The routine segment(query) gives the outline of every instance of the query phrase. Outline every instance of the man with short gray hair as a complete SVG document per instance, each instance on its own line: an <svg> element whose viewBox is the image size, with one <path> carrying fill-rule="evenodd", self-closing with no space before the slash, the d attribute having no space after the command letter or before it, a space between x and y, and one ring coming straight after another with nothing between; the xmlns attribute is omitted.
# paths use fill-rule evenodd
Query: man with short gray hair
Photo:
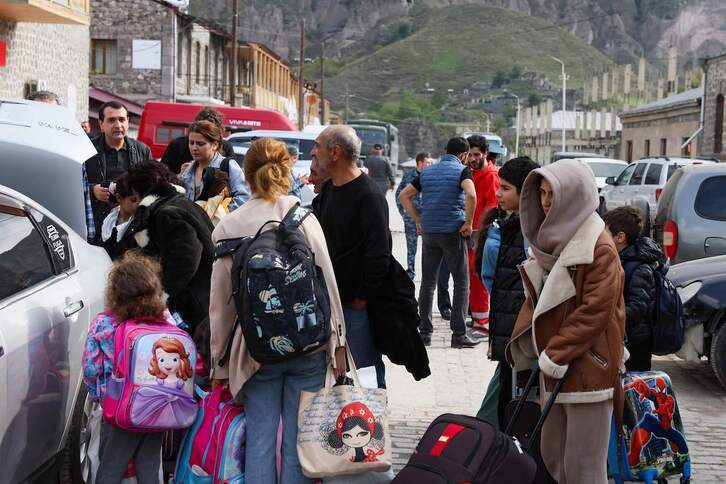
<svg viewBox="0 0 726 484"><path fill-rule="evenodd" d="M389 229L388 207L384 197L373 180L359 169L357 163L362 143L350 126L334 125L328 127L319 135L311 152L314 167L331 178L323 185L315 203L315 213L324 231L330 256L333 264L346 322L346 338L357 367L376 366L378 387L385 387L385 368L381 355L374 347L367 310L368 301L383 284L388 273L391 254L391 237Z"/></svg>

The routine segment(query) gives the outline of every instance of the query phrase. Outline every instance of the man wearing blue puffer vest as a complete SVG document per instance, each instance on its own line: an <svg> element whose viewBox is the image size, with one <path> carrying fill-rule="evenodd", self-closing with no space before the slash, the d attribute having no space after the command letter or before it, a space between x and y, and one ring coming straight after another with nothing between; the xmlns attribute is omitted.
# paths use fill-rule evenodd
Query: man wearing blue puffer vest
<svg viewBox="0 0 726 484"><path fill-rule="evenodd" d="M471 171L465 164L469 153L469 145L465 138L457 137L448 141L445 154L438 163L427 168L400 193L399 199L406 211L416 222L417 230L422 236L422 279L419 297L419 310L421 317L420 333L424 344L430 345L433 330L432 319L432 303L440 262L445 260L454 280L454 292L452 313L450 325L452 331L451 346L455 348L473 347L479 343L467 337L465 322L469 293L467 242L472 233L472 226L476 197ZM420 191L422 195L422 206L420 214L415 208L412 200Z"/></svg>

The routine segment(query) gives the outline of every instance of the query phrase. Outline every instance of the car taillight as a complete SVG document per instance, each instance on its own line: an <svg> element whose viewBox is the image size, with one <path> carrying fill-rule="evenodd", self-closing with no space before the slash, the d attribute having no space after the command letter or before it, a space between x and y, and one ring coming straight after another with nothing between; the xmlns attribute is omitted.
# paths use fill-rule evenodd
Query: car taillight
<svg viewBox="0 0 726 484"><path fill-rule="evenodd" d="M666 256L670 259L674 258L676 254L678 246L678 227L676 223L668 219L664 226L663 233L663 245L664 251Z"/></svg>
<svg viewBox="0 0 726 484"><path fill-rule="evenodd" d="M658 201L663 191L663 189L661 188L657 188L655 192L655 197L656 201Z"/></svg>

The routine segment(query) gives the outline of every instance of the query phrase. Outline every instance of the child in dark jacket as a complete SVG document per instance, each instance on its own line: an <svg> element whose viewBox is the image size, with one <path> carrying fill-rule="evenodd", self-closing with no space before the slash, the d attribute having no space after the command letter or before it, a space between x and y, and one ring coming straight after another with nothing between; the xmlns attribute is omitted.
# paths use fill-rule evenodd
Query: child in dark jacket
<svg viewBox="0 0 726 484"><path fill-rule="evenodd" d="M475 267L490 295L490 313L489 358L499 362L497 369L491 380L477 417L499 428L504 428L504 408L511 398L512 372L505 359L504 352L525 297L518 266L527 259L527 245L521 230L519 216L519 206L520 192L527 175L540 166L528 157L518 157L504 164L499 171L500 185L497 195L499 206L483 216L475 249Z"/></svg>
<svg viewBox="0 0 726 484"><path fill-rule="evenodd" d="M640 237L643 227L643 220L638 210L630 206L624 206L606 213L603 218L607 228L612 235L625 272L624 298L626 309L626 340L625 345L631 356L626 363L626 370L639 372L651 370L652 346L652 318L656 293L655 271L666 262L665 256L656 242L647 237Z"/></svg>

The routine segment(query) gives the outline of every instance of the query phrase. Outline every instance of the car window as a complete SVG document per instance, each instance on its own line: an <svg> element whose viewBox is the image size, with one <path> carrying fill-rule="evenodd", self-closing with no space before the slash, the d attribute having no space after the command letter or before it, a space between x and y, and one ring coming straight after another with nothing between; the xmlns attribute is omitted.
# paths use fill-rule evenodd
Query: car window
<svg viewBox="0 0 726 484"><path fill-rule="evenodd" d="M4 299L52 277L54 273L45 241L27 216L18 214L6 213L0 208L0 259L0 300Z"/></svg>
<svg viewBox="0 0 726 484"><path fill-rule="evenodd" d="M663 165L658 163L653 163L649 165L645 179L645 185L659 185L662 171Z"/></svg>
<svg viewBox="0 0 726 484"><path fill-rule="evenodd" d="M53 265L57 274L69 270L74 267L75 263L68 234L64 229L53 220L40 212L32 210L31 215L38 225L39 230L44 237L48 246L50 247L50 254Z"/></svg>
<svg viewBox="0 0 726 484"><path fill-rule="evenodd" d="M696 196L695 203L695 211L702 217L715 220L726 220L726 204L723 203L723 195L726 191L726 176L716 176L707 179L702 183Z"/></svg>
<svg viewBox="0 0 726 484"><path fill-rule="evenodd" d="M636 165L630 165L619 175L616 181L616 185L627 185L636 167Z"/></svg>
<svg viewBox="0 0 726 484"><path fill-rule="evenodd" d="M637 164L634 172L631 178L630 177L629 185L639 185L643 184L644 174L648 165L649 164L643 163Z"/></svg>

